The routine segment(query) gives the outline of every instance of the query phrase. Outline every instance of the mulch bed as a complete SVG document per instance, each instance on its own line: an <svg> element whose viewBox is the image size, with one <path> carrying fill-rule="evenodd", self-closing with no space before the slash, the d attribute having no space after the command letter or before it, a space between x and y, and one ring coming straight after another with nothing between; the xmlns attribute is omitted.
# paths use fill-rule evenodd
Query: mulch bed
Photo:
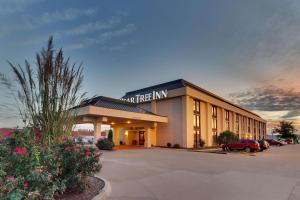
<svg viewBox="0 0 300 200"><path fill-rule="evenodd" d="M87 189L83 192L73 191L67 192L63 194L56 198L54 199L59 200L90 200L94 197L99 194L100 191L104 188L105 184L106 183L102 180L94 177L89 177L88 180L88 185Z"/></svg>

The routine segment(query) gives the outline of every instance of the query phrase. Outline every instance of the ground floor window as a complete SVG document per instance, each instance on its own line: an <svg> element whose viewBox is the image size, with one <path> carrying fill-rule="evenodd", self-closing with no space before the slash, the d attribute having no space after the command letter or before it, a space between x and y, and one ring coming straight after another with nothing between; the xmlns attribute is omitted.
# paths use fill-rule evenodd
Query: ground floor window
<svg viewBox="0 0 300 200"><path fill-rule="evenodd" d="M200 130L194 130L194 148L200 148L201 146L201 137Z"/></svg>

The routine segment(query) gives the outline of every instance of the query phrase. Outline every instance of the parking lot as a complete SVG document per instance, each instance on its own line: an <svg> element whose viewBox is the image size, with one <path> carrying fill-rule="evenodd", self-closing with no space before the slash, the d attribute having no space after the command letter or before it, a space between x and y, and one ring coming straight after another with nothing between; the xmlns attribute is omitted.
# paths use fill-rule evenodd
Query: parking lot
<svg viewBox="0 0 300 200"><path fill-rule="evenodd" d="M220 200L246 200L250 199L265 200L300 200L300 145L287 145L282 147L271 147L269 150L252 155L243 153L215 154L215 153L191 152L186 150L166 149L155 148L151 149L125 150L114 151L112 152L105 151L103 155L103 166L102 170L98 175L107 179L111 183L112 191L110 199L117 200L136 200L134 199L148 200L189 199Z"/></svg>

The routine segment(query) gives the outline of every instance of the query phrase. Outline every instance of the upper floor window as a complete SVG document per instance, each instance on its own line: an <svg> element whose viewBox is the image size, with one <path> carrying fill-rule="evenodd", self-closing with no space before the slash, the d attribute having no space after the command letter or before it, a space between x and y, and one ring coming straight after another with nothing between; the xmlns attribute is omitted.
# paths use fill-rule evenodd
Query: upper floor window
<svg viewBox="0 0 300 200"><path fill-rule="evenodd" d="M236 114L236 133L239 134L239 129L240 119L239 121L240 115L238 114Z"/></svg>
<svg viewBox="0 0 300 200"><path fill-rule="evenodd" d="M230 112L227 110L225 110L225 118L226 130L230 130Z"/></svg>
<svg viewBox="0 0 300 200"><path fill-rule="evenodd" d="M242 130L244 134L246 130L246 118L247 117L243 116L242 121Z"/></svg>
<svg viewBox="0 0 300 200"><path fill-rule="evenodd" d="M212 126L213 142L215 144L217 144L217 136L218 138L217 131L217 108L216 106L212 106Z"/></svg>
<svg viewBox="0 0 300 200"><path fill-rule="evenodd" d="M200 101L195 99L194 100L194 111L193 109L194 117L194 127L196 128L200 128Z"/></svg>
<svg viewBox="0 0 300 200"><path fill-rule="evenodd" d="M196 99L194 99L193 102L193 109L194 113L200 113L200 101Z"/></svg>
<svg viewBox="0 0 300 200"><path fill-rule="evenodd" d="M248 118L248 133L252 132L251 131L251 120L252 119Z"/></svg>

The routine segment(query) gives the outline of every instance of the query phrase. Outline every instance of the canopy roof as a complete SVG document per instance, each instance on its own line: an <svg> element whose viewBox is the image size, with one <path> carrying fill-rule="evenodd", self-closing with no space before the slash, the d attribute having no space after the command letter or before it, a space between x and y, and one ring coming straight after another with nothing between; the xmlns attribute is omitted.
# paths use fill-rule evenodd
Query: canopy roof
<svg viewBox="0 0 300 200"><path fill-rule="evenodd" d="M132 122L138 123L142 121L145 122L157 122L168 123L168 117L158 115L154 113L148 111L142 108L135 104L120 100L102 96L98 96L84 101L78 106L77 106L72 109L74 113L81 122L85 122L92 123L98 121L109 124L117 122L122 123L126 123L128 119Z"/></svg>

